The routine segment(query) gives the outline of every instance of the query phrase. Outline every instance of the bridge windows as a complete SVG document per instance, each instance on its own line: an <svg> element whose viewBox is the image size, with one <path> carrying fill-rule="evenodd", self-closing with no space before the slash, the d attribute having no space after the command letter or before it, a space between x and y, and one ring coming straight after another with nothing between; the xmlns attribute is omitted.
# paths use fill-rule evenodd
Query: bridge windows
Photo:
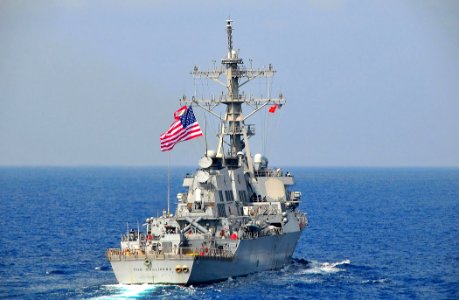
<svg viewBox="0 0 459 300"><path fill-rule="evenodd" d="M224 202L223 193L222 191L217 192L219 193L219 200L220 202Z"/></svg>
<svg viewBox="0 0 459 300"><path fill-rule="evenodd" d="M221 203L218 203L217 205L218 213L219 217L226 217L226 211L225 204Z"/></svg>
<svg viewBox="0 0 459 300"><path fill-rule="evenodd" d="M239 191L239 200L243 202L247 202L248 198L247 200L247 196L246 191Z"/></svg>
<svg viewBox="0 0 459 300"><path fill-rule="evenodd" d="M229 201L234 201L234 196L232 191L230 190L226 191L225 192L226 200Z"/></svg>

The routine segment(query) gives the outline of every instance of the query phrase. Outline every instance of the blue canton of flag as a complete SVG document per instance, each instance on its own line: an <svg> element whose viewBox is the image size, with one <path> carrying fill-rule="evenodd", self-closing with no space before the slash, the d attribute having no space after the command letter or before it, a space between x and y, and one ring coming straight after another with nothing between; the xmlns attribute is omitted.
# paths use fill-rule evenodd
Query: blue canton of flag
<svg viewBox="0 0 459 300"><path fill-rule="evenodd" d="M183 127L186 128L190 125L197 121L194 114L191 105L184 114L180 117L180 121L181 121Z"/></svg>

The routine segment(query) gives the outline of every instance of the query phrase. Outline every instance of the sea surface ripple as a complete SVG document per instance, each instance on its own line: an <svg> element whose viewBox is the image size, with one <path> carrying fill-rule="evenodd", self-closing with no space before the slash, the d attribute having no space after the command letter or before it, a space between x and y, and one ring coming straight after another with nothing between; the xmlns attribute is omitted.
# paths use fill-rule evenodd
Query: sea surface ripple
<svg viewBox="0 0 459 300"><path fill-rule="evenodd" d="M291 263L280 270L259 273L211 284L187 287L162 285L118 285L104 254L108 247L118 247L121 234L126 231L126 221L135 227L148 217L155 216L166 206L167 192L167 170L160 168L11 168L2 167L0 171L0 241L2 257L0 261L0 299L147 299L151 298L184 299L332 299L340 298L419 299L459 299L459 169L413 168L409 169L359 168L289 168L297 183L295 189L303 193L302 209L308 213L310 225L300 238ZM172 195L182 191L182 176L194 168L177 168L172 171Z"/></svg>

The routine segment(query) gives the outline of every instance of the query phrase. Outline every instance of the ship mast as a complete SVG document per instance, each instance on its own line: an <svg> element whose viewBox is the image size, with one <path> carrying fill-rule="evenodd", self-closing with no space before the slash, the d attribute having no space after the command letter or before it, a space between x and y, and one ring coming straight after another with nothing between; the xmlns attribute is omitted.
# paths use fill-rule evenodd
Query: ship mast
<svg viewBox="0 0 459 300"><path fill-rule="evenodd" d="M256 78L263 77L272 77L276 71L275 71L270 63L267 68L259 69L254 69L245 67L241 58L239 58L239 53L233 47L232 30L233 32L232 19L227 19L226 24L227 41L228 51L226 57L222 59L220 68L214 67L214 70L200 71L196 65L191 74L196 78L206 78L214 81L226 88L226 95L222 94L220 98L204 99L196 99L193 97L190 101L185 97L181 100L182 104L189 105L197 105L221 120L221 130L219 134L219 143L217 151L217 157L225 158L225 165L232 167L234 162L237 162L238 155L241 151L246 153L248 171L253 175L253 168L248 139L255 134L255 129L254 125L244 124L247 119L266 106L270 104L286 104L281 94L278 98L259 98L248 97L240 94L240 88L247 83ZM223 118L213 111L220 104L226 104L226 112ZM248 115L244 116L242 109L242 104L248 105L252 110ZM226 153L223 152L224 143L230 146ZM226 78L226 82L220 80L223 74ZM226 136L229 136L229 142L224 141Z"/></svg>

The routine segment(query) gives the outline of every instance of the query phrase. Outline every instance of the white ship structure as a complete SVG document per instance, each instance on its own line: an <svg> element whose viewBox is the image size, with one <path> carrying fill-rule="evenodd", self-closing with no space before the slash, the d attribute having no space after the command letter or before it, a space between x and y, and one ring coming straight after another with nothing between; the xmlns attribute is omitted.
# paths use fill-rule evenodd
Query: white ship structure
<svg viewBox="0 0 459 300"><path fill-rule="evenodd" d="M307 216L298 209L302 192L291 190L295 180L292 175L269 167L267 158L259 154L252 155L249 145L249 138L255 134L255 127L246 123L247 119L260 110L285 104L285 100L281 95L277 98L259 98L247 97L239 91L241 87L255 78L272 77L275 71L271 65L262 69L247 68L233 47L232 34L232 20L226 20L226 28L228 43L228 52L221 62L221 67L208 71L202 71L195 67L191 74L196 78L208 78L224 86L227 90L220 97L207 100L193 98L189 100L184 97L181 101L183 105L199 107L218 118L221 123L216 151L206 150L199 162L199 168L192 176L188 175L183 179L183 187L188 191L177 194L178 202L175 214L170 213L169 208L160 216L146 219L143 230L133 229L122 236L121 247L108 249L106 253L118 282L124 284L158 283L187 285L211 282L262 271L278 269L290 263L298 240L308 223ZM226 112L222 117L213 110L221 104L226 105ZM246 115L242 114L243 105L252 111Z"/></svg>

